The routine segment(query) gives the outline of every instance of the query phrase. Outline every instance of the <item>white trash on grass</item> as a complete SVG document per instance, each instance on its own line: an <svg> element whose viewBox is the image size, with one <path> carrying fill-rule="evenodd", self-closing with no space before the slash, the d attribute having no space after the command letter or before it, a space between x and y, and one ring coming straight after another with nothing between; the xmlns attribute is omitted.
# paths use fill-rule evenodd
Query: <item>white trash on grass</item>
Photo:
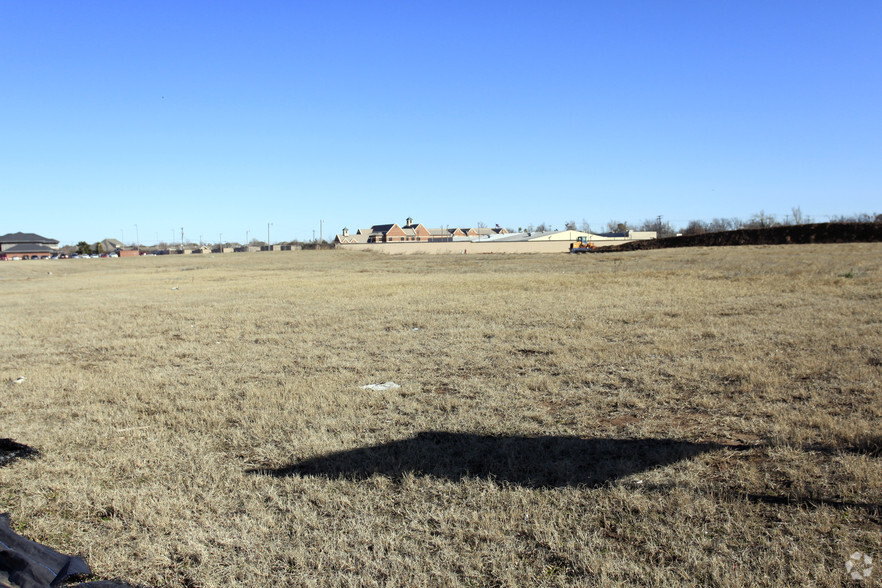
<svg viewBox="0 0 882 588"><path fill-rule="evenodd" d="M378 391L382 391L392 389L400 388L400 386L392 381L389 381L384 383L378 384L369 384L360 387L363 389Z"/></svg>

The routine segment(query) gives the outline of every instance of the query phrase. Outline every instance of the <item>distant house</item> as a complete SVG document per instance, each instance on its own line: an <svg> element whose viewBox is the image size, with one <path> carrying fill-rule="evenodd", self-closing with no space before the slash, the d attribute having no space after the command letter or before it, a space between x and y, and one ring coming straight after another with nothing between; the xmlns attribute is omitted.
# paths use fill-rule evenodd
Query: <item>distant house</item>
<svg viewBox="0 0 882 588"><path fill-rule="evenodd" d="M427 230L430 232L430 241L450 241L452 236L452 229L442 228L431 228Z"/></svg>
<svg viewBox="0 0 882 588"><path fill-rule="evenodd" d="M506 230L498 225L494 228L427 228L420 223L414 223L413 218L407 218L405 225L401 226L396 223L375 225L368 229L360 229L354 235L344 228L342 233L336 236L335 243L342 244L417 242L429 242L450 241L455 237L476 237L507 234Z"/></svg>
<svg viewBox="0 0 882 588"><path fill-rule="evenodd" d="M370 230L364 229L359 229L356 234L351 234L347 228L343 228L342 233L337 235L335 238L335 244L348 244L367 243L370 234Z"/></svg>
<svg viewBox="0 0 882 588"><path fill-rule="evenodd" d="M107 238L99 243L102 253L108 253L116 251L120 249L124 248L124 244L120 241L115 239Z"/></svg>
<svg viewBox="0 0 882 588"><path fill-rule="evenodd" d="M508 231L498 225L493 228L486 227L468 228L462 228L454 229L454 236L477 237L485 237L508 234Z"/></svg>
<svg viewBox="0 0 882 588"><path fill-rule="evenodd" d="M397 223L391 223L393 224L375 225L371 227L371 232L368 237L368 243L404 241L405 233Z"/></svg>
<svg viewBox="0 0 882 588"><path fill-rule="evenodd" d="M39 259L48 258L58 253L59 243L57 240L51 239L32 233L24 233L18 232L0 236L0 257L5 258L19 257L23 259Z"/></svg>
<svg viewBox="0 0 882 588"><path fill-rule="evenodd" d="M431 240L432 235L431 231L419 223L414 223L412 218L407 218L407 222L402 228L406 236L406 240L413 241L427 241Z"/></svg>

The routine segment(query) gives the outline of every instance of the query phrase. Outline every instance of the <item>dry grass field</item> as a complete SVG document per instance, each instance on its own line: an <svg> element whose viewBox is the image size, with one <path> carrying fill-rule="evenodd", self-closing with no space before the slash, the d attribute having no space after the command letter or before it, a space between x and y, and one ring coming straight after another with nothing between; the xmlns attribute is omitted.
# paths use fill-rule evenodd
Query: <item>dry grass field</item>
<svg viewBox="0 0 882 588"><path fill-rule="evenodd" d="M0 436L34 447L40 455L0 466L0 512L9 512L19 532L58 550L83 556L98 576L151 586L304 585L387 586L846 585L845 561L856 550L882 559L882 243L685 249L593 255L389 256L333 251L0 263ZM388 381L401 387L376 392L360 386ZM879 584L880 567L864 585Z"/></svg>

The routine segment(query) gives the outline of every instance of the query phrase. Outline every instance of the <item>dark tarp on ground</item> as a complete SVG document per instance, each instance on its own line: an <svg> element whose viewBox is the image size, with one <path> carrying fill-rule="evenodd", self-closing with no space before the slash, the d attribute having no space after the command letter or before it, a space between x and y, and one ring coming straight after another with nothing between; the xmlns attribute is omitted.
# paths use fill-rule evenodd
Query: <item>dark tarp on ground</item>
<svg viewBox="0 0 882 588"><path fill-rule="evenodd" d="M60 586L71 588L125 588L127 584L114 582L100 581L69 585L64 582L70 577L91 575L91 571L85 561L78 557L64 555L50 548L23 537L11 530L9 515L0 513L0 586L11 586L15 588L46 588Z"/></svg>
<svg viewBox="0 0 882 588"><path fill-rule="evenodd" d="M44 588L60 586L71 588L125 588L131 585L110 581L99 581L69 585L65 583L68 578L91 575L91 571L85 561L78 557L63 555L48 547L32 541L12 531L8 514L0 514L0 588ZM0 438L0 467L6 466L15 459L37 455L37 451L27 446L5 438Z"/></svg>
<svg viewBox="0 0 882 588"><path fill-rule="evenodd" d="M0 517L0 572L5 572L10 582L24 588L52 586L59 586L68 576L83 575L91 575L91 570L81 558L64 555L55 551L50 548L25 538L11 530L9 516L3 513Z"/></svg>

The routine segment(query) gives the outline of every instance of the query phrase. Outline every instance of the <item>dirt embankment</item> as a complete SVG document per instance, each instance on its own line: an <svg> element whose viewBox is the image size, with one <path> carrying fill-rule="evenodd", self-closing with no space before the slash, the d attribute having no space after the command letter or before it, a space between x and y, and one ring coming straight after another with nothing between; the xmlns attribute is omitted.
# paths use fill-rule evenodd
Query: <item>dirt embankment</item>
<svg viewBox="0 0 882 588"><path fill-rule="evenodd" d="M761 229L748 229L683 236L643 241L635 241L613 246L598 248L597 252L629 251L677 247L759 245L859 242L867 242L882 241L882 223L817 223L794 226L784 226Z"/></svg>

